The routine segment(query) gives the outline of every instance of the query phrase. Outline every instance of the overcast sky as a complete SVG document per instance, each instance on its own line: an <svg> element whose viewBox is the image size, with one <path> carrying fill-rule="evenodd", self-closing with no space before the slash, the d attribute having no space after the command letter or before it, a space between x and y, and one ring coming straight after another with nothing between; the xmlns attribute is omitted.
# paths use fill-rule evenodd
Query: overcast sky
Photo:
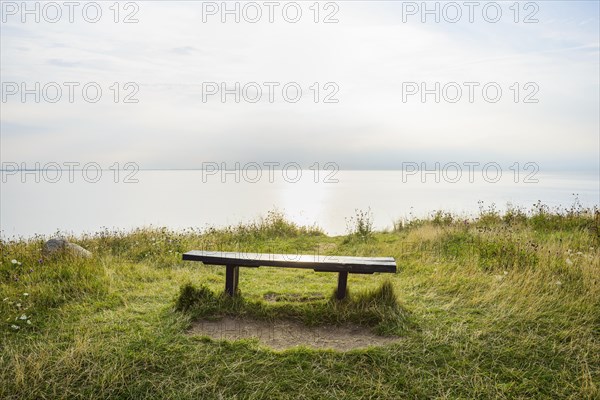
<svg viewBox="0 0 600 400"><path fill-rule="evenodd" d="M538 9L520 4L517 24L511 2L502 3L502 16L496 24L485 20L482 5L474 10L474 23L469 22L468 8L461 6L462 18L455 23L429 16L426 24L421 22L421 13L400 2L321 2L318 24L310 2L301 2L301 19L294 24L283 19L283 2L273 11L274 23L268 22L268 7L258 1L263 17L255 23L229 15L223 24L219 10L212 16L212 3L189 1L179 3L151 1L120 8L119 23L114 22L113 2L102 3L102 16L97 24L85 21L80 7L74 10L74 23L69 23L66 7L59 22L50 23L56 12L48 7L38 23L3 3L1 30L1 75L3 93L1 117L1 158L3 162L97 162L107 168L115 162L136 162L143 168L201 168L203 162L298 162L307 167L315 162L336 162L341 168L362 169L400 168L403 162L496 161L507 167L514 162L536 162L545 170L599 170L599 2L537 2ZM407 96L408 91L424 83L429 89L456 81L463 91L461 99L453 104L455 86L447 86L449 92L436 103L432 93L423 102L419 93ZM256 85L250 85L237 104L232 93L222 103L220 94L208 94L212 82L234 89L234 84L258 83L263 96L254 103ZM32 93L23 98L14 88L24 82L29 89L56 81L63 91L61 100L52 104L53 85L37 104ZM88 103L82 96L82 85L94 81L103 91L98 103ZM281 87L290 82L299 84L303 91L297 102L285 101ZM483 98L482 86L493 82L490 99L499 86L503 95L494 103ZM71 104L65 82L78 82ZM123 103L123 97L137 88L136 103ZM125 24L120 20L134 11L137 23ZM464 82L475 82L473 103ZM119 85L120 102L114 103L114 81ZM276 82L271 103L266 82ZM248 18L254 18L256 8L246 8ZM446 8L448 20L455 17L455 10ZM488 8L486 18L494 19L495 9ZM287 7L289 20L294 18L295 8ZM315 81L319 88L319 102L315 102ZM288 92L290 99L296 96L293 84ZM329 14L337 23L322 22ZM338 103L324 103L326 94ZM523 23L528 15L538 23ZM95 17L91 7L86 16Z"/></svg>

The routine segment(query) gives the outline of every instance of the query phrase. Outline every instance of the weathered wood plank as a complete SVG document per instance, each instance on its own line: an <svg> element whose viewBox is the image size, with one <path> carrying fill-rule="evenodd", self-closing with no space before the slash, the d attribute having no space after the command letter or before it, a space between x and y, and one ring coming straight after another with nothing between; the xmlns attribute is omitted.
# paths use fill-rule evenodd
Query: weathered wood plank
<svg viewBox="0 0 600 400"><path fill-rule="evenodd" d="M338 276L338 286L336 296L337 299L340 300L344 299L346 296L347 286L348 272L340 272Z"/></svg>
<svg viewBox="0 0 600 400"><path fill-rule="evenodd" d="M231 296L235 296L237 291L239 278L239 267L232 265L226 265L226 277L225 290L227 294Z"/></svg>
<svg viewBox="0 0 600 400"><path fill-rule="evenodd" d="M375 272L396 273L396 263L393 257L358 257L314 255L281 254L259 253L229 252L207 251L194 250L183 254L183 260L197 261L213 265L233 265L241 267L256 267L265 266L312 269L319 272L344 272L369 274Z"/></svg>

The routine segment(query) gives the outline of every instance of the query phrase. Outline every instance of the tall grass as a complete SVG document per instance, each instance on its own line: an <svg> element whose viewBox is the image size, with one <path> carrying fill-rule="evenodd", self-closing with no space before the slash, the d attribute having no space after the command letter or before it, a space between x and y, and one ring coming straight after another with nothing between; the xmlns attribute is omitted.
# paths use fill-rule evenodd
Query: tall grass
<svg viewBox="0 0 600 400"><path fill-rule="evenodd" d="M551 209L540 204L528 210L512 208L502 213L492 206L484 207L475 219L437 211L428 218L406 221L390 232L370 232L366 241L351 232L344 237L328 237L315 227L299 227L279 215L227 228L177 231L153 227L123 233L110 231L69 238L95 253L92 259L61 257L46 260L40 256L44 237L0 241L0 399L79 398L289 398L300 399L337 398L509 398L594 399L600 396L600 247L598 210L575 206L565 209ZM240 315L269 320L286 318L312 325L356 323L373 328L378 334L399 335L401 339L392 345L343 353L302 349L274 352L256 346L254 341L214 342L187 335L187 329L195 318L219 318L224 315ZM341 302L332 299L336 281L335 274L272 268L243 269L240 274L241 297L232 299L223 296L224 268L181 261L181 252L201 248L210 249L331 254L335 255L394 256L399 264L399 274L349 275L349 298Z"/></svg>

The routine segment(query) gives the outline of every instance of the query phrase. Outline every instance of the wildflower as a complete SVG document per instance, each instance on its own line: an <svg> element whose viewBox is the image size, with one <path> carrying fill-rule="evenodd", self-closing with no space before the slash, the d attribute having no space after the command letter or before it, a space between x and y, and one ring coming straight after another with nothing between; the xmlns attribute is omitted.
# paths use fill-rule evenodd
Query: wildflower
<svg viewBox="0 0 600 400"><path fill-rule="evenodd" d="M508 272L506 271L504 271L504 275L508 275Z"/></svg>
<svg viewBox="0 0 600 400"><path fill-rule="evenodd" d="M16 303L16 305L19 309L21 307L21 303Z"/></svg>
<svg viewBox="0 0 600 400"><path fill-rule="evenodd" d="M13 324L12 326L11 324L11 328L15 330L21 329L19 327L19 326Z"/></svg>
<svg viewBox="0 0 600 400"><path fill-rule="evenodd" d="M24 314L20 316L19 319L22 320L26 320L29 318Z"/></svg>
<svg viewBox="0 0 600 400"><path fill-rule="evenodd" d="M16 264L19 262L15 259L12 259L11 262L12 264Z"/></svg>
<svg viewBox="0 0 600 400"><path fill-rule="evenodd" d="M24 294L23 292L23 296L29 296L29 293L25 292Z"/></svg>
<svg viewBox="0 0 600 400"><path fill-rule="evenodd" d="M572 265L574 263L568 258L567 257L566 262L568 265Z"/></svg>
<svg viewBox="0 0 600 400"><path fill-rule="evenodd" d="M29 319L25 322L27 322L27 324L31 325L31 321Z"/></svg>

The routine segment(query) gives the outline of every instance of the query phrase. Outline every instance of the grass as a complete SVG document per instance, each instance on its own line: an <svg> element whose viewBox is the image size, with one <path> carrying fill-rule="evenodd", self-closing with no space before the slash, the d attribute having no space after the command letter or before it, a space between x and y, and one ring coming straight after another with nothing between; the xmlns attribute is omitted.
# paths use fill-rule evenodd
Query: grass
<svg viewBox="0 0 600 400"><path fill-rule="evenodd" d="M575 207L551 210L539 204L531 210L510 209L502 214L493 207L483 208L477 218L467 220L439 211L429 218L398 222L392 232L368 232L368 239L354 231L343 237L327 237L316 227L298 227L276 212L257 222L228 228L174 232L164 229L141 229L130 232L103 232L71 239L94 253L92 260L63 257L44 260L41 256L42 237L0 242L0 399L89 398L278 398L311 399L334 398L407 398L594 399L600 397L600 216L597 211ZM253 339L227 343L185 334L195 318L218 318L225 315L242 315L262 319L294 319L309 325L356 323L373 328L379 334L397 334L403 339L392 345L345 352L319 351L305 348L276 352L259 346ZM272 268L242 269L240 276L241 297L233 300L223 296L224 268L181 261L181 253L191 249L394 256L399 264L399 274L349 275L349 298L341 303L331 299L337 282L334 274ZM354 226L369 226L367 220Z"/></svg>
<svg viewBox="0 0 600 400"><path fill-rule="evenodd" d="M408 312L400 306L394 292L393 284L385 280L380 287L363 292L355 296L350 296L342 301L335 300L335 290L328 299L319 301L318 297L312 301L302 301L304 297L278 296L278 304L268 304L261 300L252 300L239 296L233 299L221 292L215 293L206 286L197 288L190 284L183 285L175 306L175 310L189 312L193 319L217 319L226 316L242 316L271 321L279 319L296 320L303 322L306 326L330 325L340 325L346 323L350 323L372 327L375 332L381 335L402 335L411 325Z"/></svg>

